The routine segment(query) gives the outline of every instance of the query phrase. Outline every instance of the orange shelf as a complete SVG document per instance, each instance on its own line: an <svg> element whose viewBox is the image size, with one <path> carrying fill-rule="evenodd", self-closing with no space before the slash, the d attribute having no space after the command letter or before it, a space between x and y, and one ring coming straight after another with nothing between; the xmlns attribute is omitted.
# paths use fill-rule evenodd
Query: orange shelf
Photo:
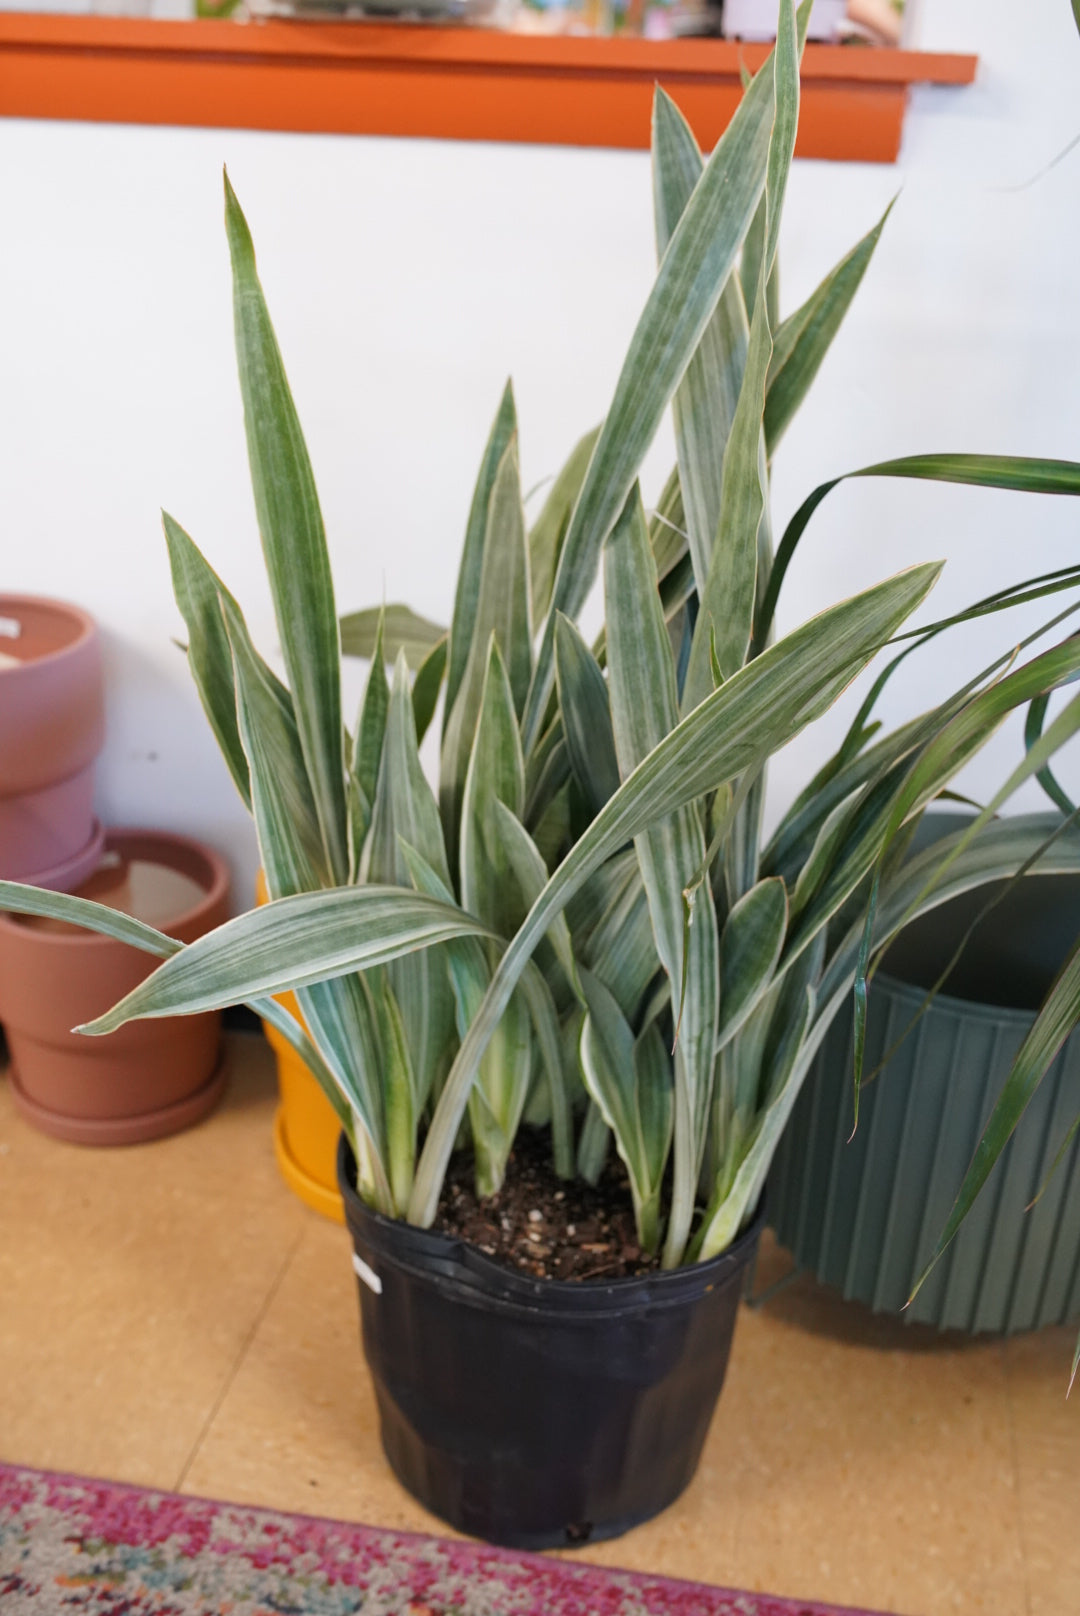
<svg viewBox="0 0 1080 1616"><path fill-rule="evenodd" d="M728 123L741 94L740 63L755 69L766 48L712 40L671 41L520 36L464 28L290 20L170 22L119 18L0 13L0 116L484 140L646 149L653 87L658 81L677 99L704 149L711 148ZM974 80L975 57L819 45L806 48L803 70L803 105L797 155L890 163L898 155L908 88L915 82L961 85Z"/></svg>

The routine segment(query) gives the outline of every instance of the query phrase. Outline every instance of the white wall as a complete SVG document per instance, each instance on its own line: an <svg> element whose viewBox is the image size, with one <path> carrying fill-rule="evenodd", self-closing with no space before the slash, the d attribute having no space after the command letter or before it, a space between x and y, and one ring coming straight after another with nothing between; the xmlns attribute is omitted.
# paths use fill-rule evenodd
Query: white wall
<svg viewBox="0 0 1080 1616"><path fill-rule="evenodd" d="M445 621L473 475L502 383L511 372L518 392L525 486L555 469L577 435L602 415L653 268L649 178L644 154L480 145L0 121L0 507L4 533L0 586L78 599L100 618L108 645L109 742L100 767L99 808L109 821L184 827L229 851L245 901L254 861L253 840L170 636L180 634L157 517L162 504L185 524L244 602L262 645L275 644L249 493L234 363L219 165L225 160L256 235L262 273L319 479L342 608L402 597ZM885 456L932 449L1011 451L1080 458L1080 151L1031 188L1013 191L1080 130L1080 53L1067 0L1029 0L1021 9L1005 0L926 0L923 44L981 53L979 83L972 89L915 91L900 167L796 164L782 245L785 307L792 308L902 187L902 194L858 303L776 465L777 522L822 478ZM839 490L817 516L790 577L782 618L787 624L905 563L941 555L951 563L933 601L936 615L1017 576L1075 560L1080 511L1072 502L881 482ZM925 704L1009 634L1001 617L913 669L885 707L894 718ZM788 798L825 743L818 735L795 744L773 771L776 803ZM970 790L990 790L1016 756L1012 732L968 778ZM645 493L655 490L671 459L664 443L649 464Z"/></svg>

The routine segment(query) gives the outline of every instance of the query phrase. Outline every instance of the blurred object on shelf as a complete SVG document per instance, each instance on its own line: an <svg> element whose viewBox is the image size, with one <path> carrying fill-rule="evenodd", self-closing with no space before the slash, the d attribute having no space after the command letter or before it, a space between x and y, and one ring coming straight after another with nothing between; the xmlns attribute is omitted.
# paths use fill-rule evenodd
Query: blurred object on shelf
<svg viewBox="0 0 1080 1616"><path fill-rule="evenodd" d="M0 0L0 10L88 14L180 20L188 18L241 21L272 17L348 19L403 23L461 23L516 34L547 36L639 37L654 40L707 36L754 41L775 39L778 0ZM808 35L811 41L912 47L922 0L835 0L815 0Z"/></svg>
<svg viewBox="0 0 1080 1616"><path fill-rule="evenodd" d="M724 37L741 39L747 41L766 41L776 38L778 7L773 0L723 0L721 31ZM808 27L808 38L812 40L830 41L837 39L848 8L846 0L815 0Z"/></svg>
<svg viewBox="0 0 1080 1616"><path fill-rule="evenodd" d="M240 15L355 18L401 22L456 21L506 32L547 36L641 37L658 40L696 35L717 35L720 30L720 8L706 0L220 0L226 6L238 5ZM201 15L223 15L217 8L219 0L198 0Z"/></svg>
<svg viewBox="0 0 1080 1616"><path fill-rule="evenodd" d="M847 39L877 45L899 47L904 26L905 0L816 0L810 19L808 37L813 41L836 42ZM773 0L724 0L721 31L725 37L754 41L772 40L776 33L777 7Z"/></svg>
<svg viewBox="0 0 1080 1616"><path fill-rule="evenodd" d="M847 0L847 26L840 31L851 36L861 36L872 44L899 48L904 29L905 7L903 0Z"/></svg>

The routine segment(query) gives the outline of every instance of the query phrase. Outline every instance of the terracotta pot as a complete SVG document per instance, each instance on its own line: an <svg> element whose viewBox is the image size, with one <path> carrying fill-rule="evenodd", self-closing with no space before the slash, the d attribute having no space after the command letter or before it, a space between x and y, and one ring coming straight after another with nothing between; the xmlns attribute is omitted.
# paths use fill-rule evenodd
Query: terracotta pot
<svg viewBox="0 0 1080 1616"><path fill-rule="evenodd" d="M102 832L93 817L93 764L104 743L104 705L100 642L95 622L79 608L52 600L0 594L0 816L0 877L71 891L94 870L102 852Z"/></svg>
<svg viewBox="0 0 1080 1616"><path fill-rule="evenodd" d="M69 1030L102 1014L146 977L159 962L146 953L91 932L34 918L0 914L0 1018L6 1027L14 1099L21 1112L42 1131L76 1143L114 1145L140 1142L173 1133L201 1119L219 1099L225 1078L219 1063L220 1013L133 1022L107 1037L89 1038ZM228 873L220 856L196 842L171 833L124 829L106 833L106 859L80 892L133 913L183 942L190 942L228 919Z"/></svg>
<svg viewBox="0 0 1080 1616"><path fill-rule="evenodd" d="M309 1206L327 1218L342 1223L346 1220L341 1195L337 1186L336 1156L341 1124L315 1077L282 1035L264 1021L263 1029L276 1057L280 1100L274 1123L274 1144L277 1166L290 1189ZM278 1002L303 1023L295 995L286 993L275 996ZM269 900L262 870L258 872L255 898L260 906Z"/></svg>

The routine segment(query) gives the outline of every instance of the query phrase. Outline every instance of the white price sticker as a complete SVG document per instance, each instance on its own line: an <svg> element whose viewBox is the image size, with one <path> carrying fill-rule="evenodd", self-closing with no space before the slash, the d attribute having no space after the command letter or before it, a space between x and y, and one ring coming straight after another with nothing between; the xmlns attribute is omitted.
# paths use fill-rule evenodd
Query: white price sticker
<svg viewBox="0 0 1080 1616"><path fill-rule="evenodd" d="M358 1255L354 1252L352 1260L354 1269L359 1278L363 1281L374 1294L381 1295L383 1287L381 1279L369 1265Z"/></svg>

